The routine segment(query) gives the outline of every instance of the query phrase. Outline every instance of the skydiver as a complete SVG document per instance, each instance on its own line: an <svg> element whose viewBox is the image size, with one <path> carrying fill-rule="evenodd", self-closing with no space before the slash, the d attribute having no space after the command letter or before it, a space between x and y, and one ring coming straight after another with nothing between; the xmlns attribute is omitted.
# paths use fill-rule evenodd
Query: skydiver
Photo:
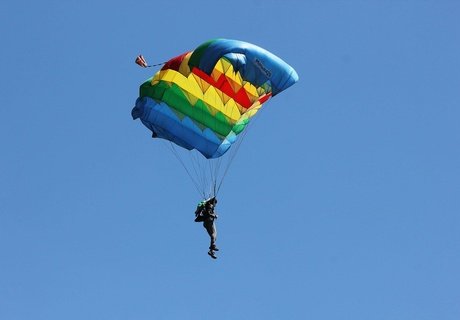
<svg viewBox="0 0 460 320"><path fill-rule="evenodd" d="M217 232L215 224L215 220L217 219L218 215L213 211L217 203L217 198L213 197L200 203L197 208L195 212L196 217L194 222L203 222L203 226L206 230L210 238L210 245L208 255L210 255L213 259L217 259L217 255L216 257L215 252L220 250L216 247L216 242Z"/></svg>

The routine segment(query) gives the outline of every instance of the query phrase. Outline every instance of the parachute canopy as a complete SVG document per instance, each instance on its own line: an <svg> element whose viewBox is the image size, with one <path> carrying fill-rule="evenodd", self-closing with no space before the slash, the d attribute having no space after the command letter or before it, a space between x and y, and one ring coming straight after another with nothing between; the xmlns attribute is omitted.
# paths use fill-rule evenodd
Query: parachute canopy
<svg viewBox="0 0 460 320"><path fill-rule="evenodd" d="M216 39L202 44L193 51L187 52L166 62L162 69L140 86L140 95L132 112L133 119L140 118L143 124L152 131L153 137L163 138L189 150L195 149L208 159L217 158L223 155L236 140L238 135L243 131L251 119L268 99L289 87L298 81L298 76L294 69L278 57L264 49L252 44L236 40ZM138 64L142 66L148 65L140 55Z"/></svg>

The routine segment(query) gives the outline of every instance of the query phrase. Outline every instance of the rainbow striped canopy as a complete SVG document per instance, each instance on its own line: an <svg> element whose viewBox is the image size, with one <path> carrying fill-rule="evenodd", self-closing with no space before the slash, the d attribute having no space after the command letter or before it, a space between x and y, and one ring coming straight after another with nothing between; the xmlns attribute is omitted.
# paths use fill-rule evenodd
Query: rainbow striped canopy
<svg viewBox="0 0 460 320"><path fill-rule="evenodd" d="M201 45L193 51L187 52L168 61L162 69L140 86L140 95L132 112L133 119L140 118L143 124L152 131L153 136L169 140L182 147L190 150L196 149L208 159L222 156L236 140L239 133L243 131L251 119L268 99L289 87L298 81L298 76L294 69L275 55L255 45L237 40L215 39Z"/></svg>

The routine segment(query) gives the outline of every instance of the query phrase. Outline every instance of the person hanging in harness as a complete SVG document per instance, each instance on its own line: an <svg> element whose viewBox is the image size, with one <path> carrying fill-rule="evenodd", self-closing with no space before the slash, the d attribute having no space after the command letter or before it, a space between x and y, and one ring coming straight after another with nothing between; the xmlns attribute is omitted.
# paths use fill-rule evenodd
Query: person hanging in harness
<svg viewBox="0 0 460 320"><path fill-rule="evenodd" d="M215 224L215 220L216 220L218 216L214 211L214 209L217 203L217 198L213 197L209 199L199 203L195 212L195 222L203 222L203 226L206 230L210 237L210 245L208 255L210 255L213 259L217 259L217 255L216 257L215 252L220 250L216 247L216 242L217 232Z"/></svg>

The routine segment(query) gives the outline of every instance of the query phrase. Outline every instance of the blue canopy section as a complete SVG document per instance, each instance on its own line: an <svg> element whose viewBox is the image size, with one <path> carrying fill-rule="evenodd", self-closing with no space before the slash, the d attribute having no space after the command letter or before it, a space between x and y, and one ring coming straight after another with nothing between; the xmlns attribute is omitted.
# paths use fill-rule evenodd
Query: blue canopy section
<svg viewBox="0 0 460 320"><path fill-rule="evenodd" d="M274 96L297 82L299 78L295 70L289 65L277 56L262 48L246 42L236 40L216 39L203 44L194 51L190 59L190 63L191 67L196 66L203 71L210 74L219 59L223 57L227 58L232 64L235 70L240 72L243 78L257 86L261 86L269 81L272 88L272 95Z"/></svg>
<svg viewBox="0 0 460 320"><path fill-rule="evenodd" d="M147 97L137 98L136 104L132 111L132 115L133 119L140 118L143 124L152 131L153 137L162 138L171 141L180 146L189 150L196 149L208 159L222 156L230 147L236 138L235 133L230 133L222 142L210 128L201 129L188 117L171 108L165 102L158 102L151 98Z"/></svg>

